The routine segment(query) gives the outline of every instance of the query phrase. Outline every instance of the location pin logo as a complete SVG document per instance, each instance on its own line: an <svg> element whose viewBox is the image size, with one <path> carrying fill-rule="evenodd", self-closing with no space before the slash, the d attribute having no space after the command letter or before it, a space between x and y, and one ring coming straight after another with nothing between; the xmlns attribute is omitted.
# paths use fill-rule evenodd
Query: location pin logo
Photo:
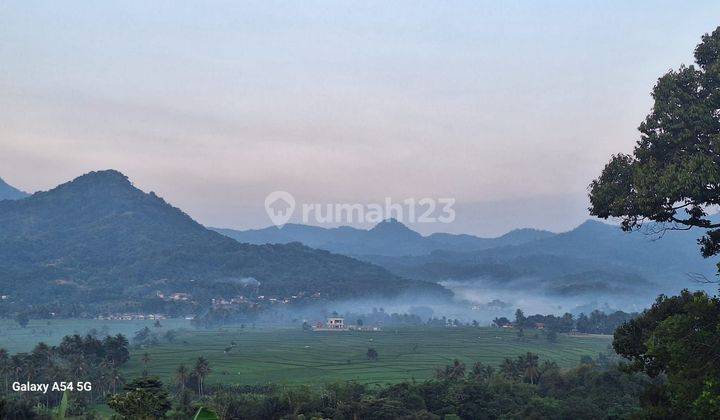
<svg viewBox="0 0 720 420"><path fill-rule="evenodd" d="M285 191L274 191L267 196L265 200L265 208L268 215L273 224L280 228L282 228L290 219L295 209L295 205L296 205L294 197L289 193Z"/></svg>

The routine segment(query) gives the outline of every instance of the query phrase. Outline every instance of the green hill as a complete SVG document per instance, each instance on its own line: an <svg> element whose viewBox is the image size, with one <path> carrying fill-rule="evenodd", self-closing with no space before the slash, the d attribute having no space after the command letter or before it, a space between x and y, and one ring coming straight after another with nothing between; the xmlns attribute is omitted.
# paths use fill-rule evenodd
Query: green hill
<svg viewBox="0 0 720 420"><path fill-rule="evenodd" d="M28 194L8 184L0 177L0 200L15 200L24 198L28 196Z"/></svg>
<svg viewBox="0 0 720 420"><path fill-rule="evenodd" d="M377 266L347 257L309 248L300 244L274 245L255 245L243 244L206 228L153 193L147 194L133 186L123 174L110 170L89 173L47 192L39 192L24 200L0 201L0 291L13 297L14 301L29 303L56 301L88 304L144 299L156 292L187 292L210 296L214 290L240 287L238 281L249 276L260 282L259 291L266 295L284 296L301 293L318 293L326 299L377 296L393 296L409 290L420 290L448 294L440 286L405 280Z"/></svg>

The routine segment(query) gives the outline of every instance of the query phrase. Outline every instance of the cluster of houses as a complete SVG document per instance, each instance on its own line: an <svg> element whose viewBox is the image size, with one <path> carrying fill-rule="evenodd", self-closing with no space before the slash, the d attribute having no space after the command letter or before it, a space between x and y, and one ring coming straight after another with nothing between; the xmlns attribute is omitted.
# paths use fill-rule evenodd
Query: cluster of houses
<svg viewBox="0 0 720 420"><path fill-rule="evenodd" d="M127 314L121 314L101 315L97 316L97 320L123 320L127 321L132 320L162 320L166 319L166 315L156 314L150 314L132 313Z"/></svg>
<svg viewBox="0 0 720 420"><path fill-rule="evenodd" d="M344 318L340 317L329 317L325 323L319 321L315 323L312 327L312 331L380 331L383 329L379 326L370 326L354 325L346 324Z"/></svg>
<svg viewBox="0 0 720 420"><path fill-rule="evenodd" d="M545 324L543 323L532 323L532 328L539 330L544 330L545 328ZM510 323L506 323L501 325L498 327L505 329L510 329L514 328L514 324Z"/></svg>
<svg viewBox="0 0 720 420"><path fill-rule="evenodd" d="M254 305L263 303L272 305L277 304L287 304L306 299L321 299L321 292L316 292L312 294L306 294L302 292L288 297L277 298L279 297L270 297L263 295L259 295L252 297L248 297L241 295L230 298L216 298L212 299L212 303L213 307L227 307L241 305ZM179 302L192 301L192 297L190 293L176 292L167 294L157 290L156 297L169 302Z"/></svg>
<svg viewBox="0 0 720 420"><path fill-rule="evenodd" d="M163 293L158 291L156 294L157 297L166 301L188 301L191 299L191 295L187 293L185 293L177 292L166 295Z"/></svg>

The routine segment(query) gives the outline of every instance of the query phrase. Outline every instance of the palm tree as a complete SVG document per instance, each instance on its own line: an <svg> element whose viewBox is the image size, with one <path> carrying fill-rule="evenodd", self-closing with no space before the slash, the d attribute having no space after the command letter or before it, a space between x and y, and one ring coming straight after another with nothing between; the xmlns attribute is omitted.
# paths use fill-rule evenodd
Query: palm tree
<svg viewBox="0 0 720 420"><path fill-rule="evenodd" d="M472 376L474 380L480 382L484 382L488 380L494 374L494 369L490 366L484 365L480 362L476 362L473 366L472 371Z"/></svg>
<svg viewBox="0 0 720 420"><path fill-rule="evenodd" d="M202 356L198 358L195 366L193 372L198 379L198 388L200 396L203 396L203 388L204 380L211 371L208 361Z"/></svg>
<svg viewBox="0 0 720 420"><path fill-rule="evenodd" d="M535 384L539 376L538 361L538 355L528 352L525 357L524 364L524 373L525 377L531 384Z"/></svg>
<svg viewBox="0 0 720 420"><path fill-rule="evenodd" d="M122 383L123 382L122 377L117 369L113 368L110 377L110 381L113 388L113 394L117 394L117 385Z"/></svg>
<svg viewBox="0 0 720 420"><path fill-rule="evenodd" d="M10 366L11 366L14 373L14 377L15 381L20 381L21 375L22 371L23 373L24 362L22 358L18 355L16 354L12 356L11 357L10 362Z"/></svg>
<svg viewBox="0 0 720 420"><path fill-rule="evenodd" d="M0 348L0 373L2 373L4 380L4 392L7 392L7 377L10 370L9 359L7 350L3 348Z"/></svg>
<svg viewBox="0 0 720 420"><path fill-rule="evenodd" d="M465 377L465 371L466 369L465 364L461 363L458 359L455 359L451 368L450 369L450 378L453 379L461 379Z"/></svg>
<svg viewBox="0 0 720 420"><path fill-rule="evenodd" d="M148 376L148 372L147 368L149 363L151 359L148 353L146 351L141 358L141 362L142 362L144 367L143 372L143 377L147 377Z"/></svg>
<svg viewBox="0 0 720 420"><path fill-rule="evenodd" d="M442 369L436 369L436 375L437 379L446 380L456 380L461 379L465 377L465 364L461 363L458 359L455 359L452 365L447 365Z"/></svg>
<svg viewBox="0 0 720 420"><path fill-rule="evenodd" d="M505 378L512 380L516 379L516 367L514 361L506 357L500 366L500 371Z"/></svg>
<svg viewBox="0 0 720 420"><path fill-rule="evenodd" d="M178 385L180 389L179 393L181 394L184 392L187 381L188 380L189 372L187 368L184 364L181 364L176 371L175 381L177 385Z"/></svg>

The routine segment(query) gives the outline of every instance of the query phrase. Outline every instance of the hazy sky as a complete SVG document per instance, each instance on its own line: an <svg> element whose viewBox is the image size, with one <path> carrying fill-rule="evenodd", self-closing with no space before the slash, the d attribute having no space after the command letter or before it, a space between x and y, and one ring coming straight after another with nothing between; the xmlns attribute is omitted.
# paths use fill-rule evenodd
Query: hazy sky
<svg viewBox="0 0 720 420"><path fill-rule="evenodd" d="M263 208L264 197L273 190L288 190L302 201L369 202L392 198L455 197L459 201L457 225L420 227L424 232L439 230L494 234L521 225L563 230L585 219L585 189L613 152L629 152L638 136L636 129L651 105L649 93L658 76L682 63L689 63L700 36L719 25L720 2L584 2L436 1L216 2L144 1L94 2L0 0L0 177L26 191L45 190L93 169L115 168L127 174L142 189L155 191L205 224L240 228L268 225Z"/></svg>

